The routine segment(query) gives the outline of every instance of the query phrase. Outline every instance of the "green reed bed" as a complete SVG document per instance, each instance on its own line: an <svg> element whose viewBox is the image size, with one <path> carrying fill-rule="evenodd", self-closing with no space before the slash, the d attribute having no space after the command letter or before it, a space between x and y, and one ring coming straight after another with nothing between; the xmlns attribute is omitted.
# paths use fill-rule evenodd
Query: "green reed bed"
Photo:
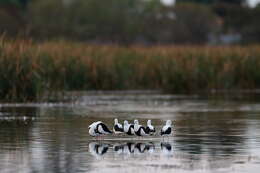
<svg viewBox="0 0 260 173"><path fill-rule="evenodd" d="M2 39L0 41L0 100L17 101L23 101L40 99L42 94L76 90L112 90L135 89L159 89L173 93L191 93L205 90L216 89L255 89L260 88L260 46L235 47L213 47L179 46L156 46L152 47L134 46L130 47L108 46L96 46L63 41L56 41L40 43L34 43L31 41L9 41Z"/></svg>

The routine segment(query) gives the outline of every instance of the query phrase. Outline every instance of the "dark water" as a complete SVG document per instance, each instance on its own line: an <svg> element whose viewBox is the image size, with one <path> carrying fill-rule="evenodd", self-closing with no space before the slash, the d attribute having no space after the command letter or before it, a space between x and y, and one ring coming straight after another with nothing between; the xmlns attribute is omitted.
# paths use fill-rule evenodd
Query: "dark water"
<svg viewBox="0 0 260 173"><path fill-rule="evenodd" d="M63 103L0 104L0 173L30 173L35 172L39 173L66 172L118 172L122 173L127 172L204 172L259 172L260 166L260 105L258 101L259 96L249 97L226 97L208 98L195 96L175 95L168 95L146 92L126 92L104 93L85 93L75 101ZM158 131L166 119L172 119L174 126L174 132L172 137L163 139L157 135L143 138L129 137L122 135L105 137L101 140L96 140L88 135L88 126L92 121L101 120L111 127L116 116L120 122L126 119L132 121L137 118L143 124L150 118Z"/></svg>

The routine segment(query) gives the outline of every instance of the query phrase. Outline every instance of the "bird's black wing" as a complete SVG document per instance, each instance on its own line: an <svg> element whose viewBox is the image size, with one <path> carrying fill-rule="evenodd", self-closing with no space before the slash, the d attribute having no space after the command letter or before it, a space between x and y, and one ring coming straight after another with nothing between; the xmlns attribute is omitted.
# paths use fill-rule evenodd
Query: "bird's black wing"
<svg viewBox="0 0 260 173"><path fill-rule="evenodd" d="M130 135L134 135L134 134L132 134L132 132L131 129L133 129L134 132L134 125L132 124L130 125L128 132ZM134 133L135 133L135 132Z"/></svg>
<svg viewBox="0 0 260 173"><path fill-rule="evenodd" d="M94 130L94 132L98 134L103 134L98 131L98 129L99 123Z"/></svg>
<svg viewBox="0 0 260 173"><path fill-rule="evenodd" d="M170 134L171 132L171 127L167 128L167 130L165 132L165 134Z"/></svg>
<svg viewBox="0 0 260 173"><path fill-rule="evenodd" d="M123 132L123 128L120 128L117 124L115 125L114 126L114 130L117 131Z"/></svg>
<svg viewBox="0 0 260 173"><path fill-rule="evenodd" d="M138 136L141 136L141 131L140 133L141 129L140 127L136 132L135 130L135 134Z"/></svg>
<svg viewBox="0 0 260 173"><path fill-rule="evenodd" d="M171 127L168 127L166 131L161 130L161 134L160 132L161 135L166 135L171 133Z"/></svg>
<svg viewBox="0 0 260 173"><path fill-rule="evenodd" d="M115 126L114 124L114 129L115 131L119 131L120 129L117 124Z"/></svg>
<svg viewBox="0 0 260 173"><path fill-rule="evenodd" d="M146 134L147 133L145 128L142 126L141 126L136 133L137 136L142 136L141 133L142 128Z"/></svg>
<svg viewBox="0 0 260 173"><path fill-rule="evenodd" d="M145 128L145 132L149 134L151 131L151 130L148 126Z"/></svg>
<svg viewBox="0 0 260 173"><path fill-rule="evenodd" d="M109 133L112 133L104 123L100 123L99 125L101 126L103 130ZM97 129L98 129L98 128L97 127Z"/></svg>
<svg viewBox="0 0 260 173"><path fill-rule="evenodd" d="M133 125L129 126L127 133L129 135L133 135L131 132L131 127L133 129L135 128L131 126Z"/></svg>

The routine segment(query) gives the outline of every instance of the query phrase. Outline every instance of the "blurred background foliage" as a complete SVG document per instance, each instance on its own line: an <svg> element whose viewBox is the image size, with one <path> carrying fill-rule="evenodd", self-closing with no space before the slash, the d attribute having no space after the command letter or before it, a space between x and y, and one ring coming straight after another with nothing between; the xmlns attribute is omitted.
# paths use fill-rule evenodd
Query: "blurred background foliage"
<svg viewBox="0 0 260 173"><path fill-rule="evenodd" d="M91 43L106 44L115 43L128 45L131 44L239 44L258 43L260 40L260 24L259 20L260 12L260 6L250 7L247 5L245 0L178 0L172 5L165 5L159 0L107 0L103 1L91 0L0 0L0 33L13 38L21 37L32 38L39 41L46 40L61 39L81 41L85 41Z"/></svg>
<svg viewBox="0 0 260 173"><path fill-rule="evenodd" d="M43 95L60 91L87 90L139 89L160 89L167 92L176 93L190 93L202 90L220 89L253 89L260 88L260 46L256 45L260 43L260 6L250 6L246 0L176 0L174 4L167 5L159 0L106 0L102 1L94 0L0 0L0 100L35 100Z"/></svg>

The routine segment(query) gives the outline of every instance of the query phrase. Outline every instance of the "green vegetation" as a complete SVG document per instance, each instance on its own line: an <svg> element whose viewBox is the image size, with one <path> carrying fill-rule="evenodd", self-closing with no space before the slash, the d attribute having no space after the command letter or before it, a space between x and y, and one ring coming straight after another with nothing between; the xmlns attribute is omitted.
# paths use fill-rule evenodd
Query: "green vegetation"
<svg viewBox="0 0 260 173"><path fill-rule="evenodd" d="M60 41L37 43L30 41L8 41L2 38L0 42L0 94L1 100L18 100L22 101L39 99L44 94L59 91L86 90L98 89L102 90L123 89L161 89L170 93L195 92L213 89L255 89L260 87L260 46L255 46L241 47L237 46L233 47L209 47L181 46L177 47L171 46L156 46L152 47L134 46L128 47L108 46L96 46L70 42Z"/></svg>
<svg viewBox="0 0 260 173"><path fill-rule="evenodd" d="M77 41L82 41L92 43L106 44L108 43L129 45L134 44L147 44L151 45L162 44L206 44L210 43L219 44L226 44L221 38L226 35L232 38L238 36L238 40L232 42L235 44L243 43L244 44L251 43L255 44L260 42L260 26L259 22L260 6L254 8L250 8L245 5L245 0L177 0L175 5L167 6L160 3L160 0L106 0L101 2L96 0L0 0L0 35L4 34L11 38L33 38L33 40L42 41L59 39L63 39Z"/></svg>

